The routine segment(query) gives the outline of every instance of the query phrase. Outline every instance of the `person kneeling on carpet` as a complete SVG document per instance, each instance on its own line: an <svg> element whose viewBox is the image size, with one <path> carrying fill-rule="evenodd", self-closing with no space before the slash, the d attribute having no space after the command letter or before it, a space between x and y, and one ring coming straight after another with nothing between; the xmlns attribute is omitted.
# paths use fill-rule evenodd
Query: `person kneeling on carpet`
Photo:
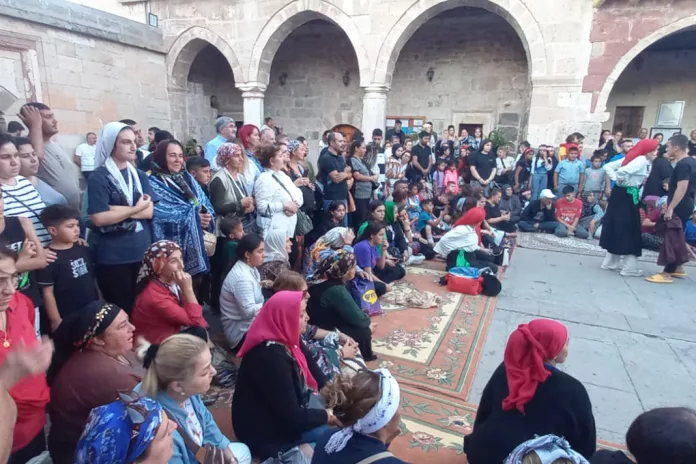
<svg viewBox="0 0 696 464"><path fill-rule="evenodd" d="M329 431L318 440L312 464L352 464L356 463L405 464L405 462L395 457L388 449L391 442L399 435L400 409L400 388L395 378L385 369L378 369L374 371L361 370L353 377L340 376L326 386L322 393L328 407L332 408L343 428Z"/></svg>
<svg viewBox="0 0 696 464"><path fill-rule="evenodd" d="M510 335L504 354L504 362L496 370L484 389L476 417L473 433L465 437L464 450L470 464L486 464L502 462L516 446L541 434L551 433L565 438L573 448L586 458L592 457L596 449L596 430L592 407L587 391L578 380L559 370L556 365L565 362L568 355L568 328L555 320L537 319L521 325Z"/></svg>

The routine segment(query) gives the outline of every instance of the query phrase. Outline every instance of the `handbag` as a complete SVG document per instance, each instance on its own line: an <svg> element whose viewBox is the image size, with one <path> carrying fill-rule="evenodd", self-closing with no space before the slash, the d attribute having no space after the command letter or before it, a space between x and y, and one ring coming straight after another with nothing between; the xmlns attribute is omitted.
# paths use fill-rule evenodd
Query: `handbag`
<svg viewBox="0 0 696 464"><path fill-rule="evenodd" d="M297 236L303 236L312 231L314 226L314 224L306 213L299 208L296 213L297 219L295 234ZM273 177L292 199L292 196L288 190L283 184L280 180L273 175Z"/></svg>
<svg viewBox="0 0 696 464"><path fill-rule="evenodd" d="M203 230L203 238L204 246L206 253L208 257L212 257L215 253L216 248L217 244L217 236L209 231Z"/></svg>
<svg viewBox="0 0 696 464"><path fill-rule="evenodd" d="M380 302L375 290L374 282L356 276L351 282L351 294L361 310L369 316L374 316L383 314Z"/></svg>
<svg viewBox="0 0 696 464"><path fill-rule="evenodd" d="M217 448L208 442L202 446L200 446L191 438L186 430L169 412L165 410L168 417L178 425L177 430L183 439L186 447L195 457L196 461L200 464L237 464L236 459L230 461L226 459L223 450Z"/></svg>
<svg viewBox="0 0 696 464"><path fill-rule="evenodd" d="M461 293L469 295L479 295L482 291L482 277L473 278L461 276L455 274L449 273L446 275L447 285L447 290L451 292Z"/></svg>

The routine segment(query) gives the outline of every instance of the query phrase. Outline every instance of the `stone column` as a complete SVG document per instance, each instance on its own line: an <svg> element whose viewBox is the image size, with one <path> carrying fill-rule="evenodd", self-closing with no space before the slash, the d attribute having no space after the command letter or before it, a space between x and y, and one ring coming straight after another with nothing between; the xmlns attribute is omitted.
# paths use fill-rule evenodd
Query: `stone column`
<svg viewBox="0 0 696 464"><path fill-rule="evenodd" d="M361 129L367 140L371 140L371 134L374 129L379 128L384 131L386 119L387 95L390 87L383 85L371 85L364 88L362 127Z"/></svg>
<svg viewBox="0 0 696 464"><path fill-rule="evenodd" d="M242 92L243 104L244 124L253 124L260 128L263 124L265 116L264 111L264 97L267 86L257 82L248 82L237 86Z"/></svg>

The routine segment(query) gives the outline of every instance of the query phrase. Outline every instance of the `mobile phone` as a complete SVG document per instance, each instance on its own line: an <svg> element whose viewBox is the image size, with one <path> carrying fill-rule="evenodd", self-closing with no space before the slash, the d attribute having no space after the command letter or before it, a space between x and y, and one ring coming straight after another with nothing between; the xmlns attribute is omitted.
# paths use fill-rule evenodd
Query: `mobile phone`
<svg viewBox="0 0 696 464"><path fill-rule="evenodd" d="M200 211L200 212L204 214L208 214L208 211L205 205L202 205Z"/></svg>

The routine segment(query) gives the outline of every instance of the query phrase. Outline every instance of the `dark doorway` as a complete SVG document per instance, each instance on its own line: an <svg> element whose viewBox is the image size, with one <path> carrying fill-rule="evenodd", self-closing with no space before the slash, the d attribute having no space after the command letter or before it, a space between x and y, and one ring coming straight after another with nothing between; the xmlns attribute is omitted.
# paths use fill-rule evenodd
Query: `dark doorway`
<svg viewBox="0 0 696 464"><path fill-rule="evenodd" d="M624 137L633 138L638 138L642 126L645 108L646 107L628 106L617 106L615 113L613 127L613 133L620 131L623 133Z"/></svg>

